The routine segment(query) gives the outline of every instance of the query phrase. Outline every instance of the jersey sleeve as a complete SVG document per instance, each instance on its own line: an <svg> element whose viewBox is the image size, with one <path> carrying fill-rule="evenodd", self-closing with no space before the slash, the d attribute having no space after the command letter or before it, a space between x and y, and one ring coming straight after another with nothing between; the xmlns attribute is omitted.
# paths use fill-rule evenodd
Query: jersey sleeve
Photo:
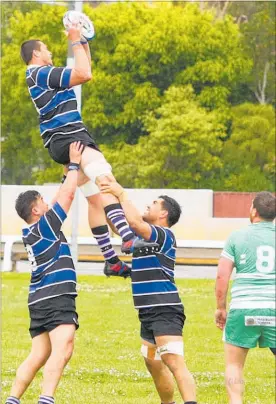
<svg viewBox="0 0 276 404"><path fill-rule="evenodd" d="M39 221L38 230L41 236L44 238L51 240L55 240L59 238L59 233L62 225L67 216L65 212L60 205L59 205L57 201L52 208L41 217Z"/></svg>
<svg viewBox="0 0 276 404"><path fill-rule="evenodd" d="M226 258L230 260L234 263L235 263L235 247L234 238L235 238L233 234L230 236L226 242L226 243L221 254L221 258L222 257Z"/></svg>
<svg viewBox="0 0 276 404"><path fill-rule="evenodd" d="M63 67L43 66L35 71L33 78L38 86L44 89L52 90L56 88L69 88L70 79L72 70L71 68Z"/></svg>
<svg viewBox="0 0 276 404"><path fill-rule="evenodd" d="M160 248L160 252L165 252L169 250L175 243L175 241L174 237L171 232L167 229L162 227L151 225L152 232L149 241L154 242L158 244Z"/></svg>

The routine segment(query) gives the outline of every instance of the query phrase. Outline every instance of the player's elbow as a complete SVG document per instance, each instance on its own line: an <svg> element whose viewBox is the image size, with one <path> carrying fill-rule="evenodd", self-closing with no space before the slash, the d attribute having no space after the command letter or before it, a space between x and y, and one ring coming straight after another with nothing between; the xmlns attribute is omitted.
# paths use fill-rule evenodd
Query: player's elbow
<svg viewBox="0 0 276 404"><path fill-rule="evenodd" d="M91 70L87 70L89 71L85 71L83 75L84 82L87 82L91 80L92 78L92 74Z"/></svg>
<svg viewBox="0 0 276 404"><path fill-rule="evenodd" d="M92 74L91 69L74 69L71 76L70 82L70 86L73 86L83 84L91 80L92 78Z"/></svg>
<svg viewBox="0 0 276 404"><path fill-rule="evenodd" d="M79 73L79 77L81 84L85 83L91 80L92 78L92 74L90 70L84 70Z"/></svg>

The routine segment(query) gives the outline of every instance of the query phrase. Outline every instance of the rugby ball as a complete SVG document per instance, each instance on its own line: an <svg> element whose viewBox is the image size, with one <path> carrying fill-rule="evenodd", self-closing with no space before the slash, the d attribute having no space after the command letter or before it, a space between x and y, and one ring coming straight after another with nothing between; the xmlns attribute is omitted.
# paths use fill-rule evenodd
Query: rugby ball
<svg viewBox="0 0 276 404"><path fill-rule="evenodd" d="M81 28L81 33L84 38L89 41L94 38L95 34L95 32L93 24L89 18L88 16L83 13L76 11L72 10L68 10L63 17L63 24L66 30L69 30L72 26L74 24L80 24Z"/></svg>

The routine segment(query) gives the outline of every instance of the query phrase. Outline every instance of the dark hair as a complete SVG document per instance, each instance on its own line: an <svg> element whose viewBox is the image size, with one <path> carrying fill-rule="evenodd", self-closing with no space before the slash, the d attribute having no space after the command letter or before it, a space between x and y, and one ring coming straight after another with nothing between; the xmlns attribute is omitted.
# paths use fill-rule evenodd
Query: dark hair
<svg viewBox="0 0 276 404"><path fill-rule="evenodd" d="M31 213L33 206L36 201L40 196L39 192L38 192L34 190L29 190L27 191L19 194L19 195L16 200L15 207L16 210L18 214L22 219L28 223L29 220L31 216Z"/></svg>
<svg viewBox="0 0 276 404"><path fill-rule="evenodd" d="M33 56L33 51L36 50L40 50L41 42L41 41L36 39L34 40L29 40L22 43L20 53L23 60L26 64L29 64Z"/></svg>
<svg viewBox="0 0 276 404"><path fill-rule="evenodd" d="M180 206L176 200L172 198L165 195L162 195L158 197L163 200L162 205L163 209L168 211L168 216L167 218L168 222L168 226L170 227L177 223L180 217L182 211Z"/></svg>
<svg viewBox="0 0 276 404"><path fill-rule="evenodd" d="M268 221L272 221L275 219L276 215L276 199L274 195L269 192L264 191L257 193L257 194L253 201L253 206L257 211L260 217Z"/></svg>

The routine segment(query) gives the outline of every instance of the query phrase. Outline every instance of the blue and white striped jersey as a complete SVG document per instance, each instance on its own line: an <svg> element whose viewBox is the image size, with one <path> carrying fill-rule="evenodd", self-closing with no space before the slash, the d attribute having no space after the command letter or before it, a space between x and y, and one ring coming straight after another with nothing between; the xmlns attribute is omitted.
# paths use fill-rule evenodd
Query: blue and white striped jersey
<svg viewBox="0 0 276 404"><path fill-rule="evenodd" d="M27 251L29 260L32 268L31 280L29 290L29 295L28 304L31 305L44 300L67 294L76 296L76 273L67 240L61 230L61 225L67 216L61 206L56 202L53 207L41 217L39 221L22 230L23 234L23 242Z"/></svg>
<svg viewBox="0 0 276 404"><path fill-rule="evenodd" d="M131 278L132 282L132 290L135 308L137 309L154 307L159 306L163 306L182 305L174 279L174 272L176 248L176 242L175 237L170 229L158 226L151 225L152 231L150 242L156 242L159 246L159 252L152 252L147 256L134 249L132 264Z"/></svg>
<svg viewBox="0 0 276 404"><path fill-rule="evenodd" d="M29 65L26 72L26 79L30 95L33 102L39 115L40 129L41 134L45 147L49 147L49 143L52 137L56 134L68 134L86 130L79 112L77 108L77 101L75 93L73 89L69 87L71 73L72 69L66 67L62 67Z"/></svg>

